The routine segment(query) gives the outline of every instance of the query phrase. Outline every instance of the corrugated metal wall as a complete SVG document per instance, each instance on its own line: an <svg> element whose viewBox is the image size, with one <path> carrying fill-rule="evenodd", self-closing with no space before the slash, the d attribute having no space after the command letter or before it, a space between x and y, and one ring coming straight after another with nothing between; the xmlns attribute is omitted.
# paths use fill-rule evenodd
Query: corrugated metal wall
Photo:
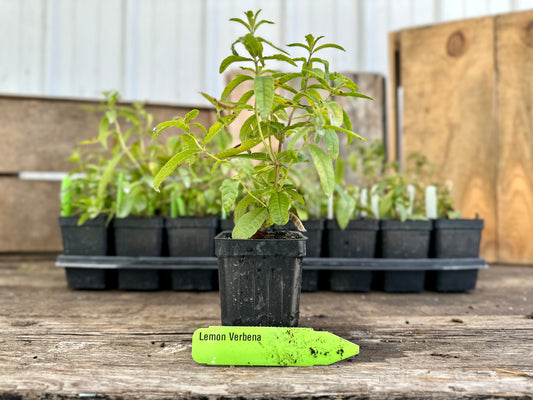
<svg viewBox="0 0 533 400"><path fill-rule="evenodd" d="M263 9L263 17L277 22L275 26L264 26L264 36L279 44L302 41L306 33L325 35L328 41L339 43L347 49L346 53L330 52L332 70L380 72L387 75L387 32L405 27L533 8L533 0L0 0L0 93L97 98L103 90L119 90L125 99L189 104L204 103L200 90L218 96L224 82L218 74L218 64L229 52L229 46L242 32L239 25L227 21L248 9Z"/></svg>

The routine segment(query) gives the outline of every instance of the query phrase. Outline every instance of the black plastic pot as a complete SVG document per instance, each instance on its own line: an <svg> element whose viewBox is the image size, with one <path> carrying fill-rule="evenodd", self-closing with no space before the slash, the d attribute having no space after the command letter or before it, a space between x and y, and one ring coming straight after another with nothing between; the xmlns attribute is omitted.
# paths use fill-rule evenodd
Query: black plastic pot
<svg viewBox="0 0 533 400"><path fill-rule="evenodd" d="M214 239L217 232L218 221L218 217L210 216L212 217L195 218L197 217L165 218L165 228L167 233L168 251L170 257L206 257L214 255Z"/></svg>
<svg viewBox="0 0 533 400"><path fill-rule="evenodd" d="M108 230L106 224L106 215L101 215L96 218L85 221L83 225L78 226L79 217L59 217L59 224L61 229L63 245L64 250L62 254L69 255L84 255L105 256L108 252Z"/></svg>
<svg viewBox="0 0 533 400"><path fill-rule="evenodd" d="M231 326L281 326L294 327L298 325L302 269L302 260L306 253L306 238L300 232L293 232L294 239L231 239L231 232L223 232L215 238L215 250L218 261L220 298L221 302L221 319L222 325Z"/></svg>
<svg viewBox="0 0 533 400"><path fill-rule="evenodd" d="M218 217L212 216L200 218L193 217L171 218L166 218L165 223L168 251L169 257L206 257L214 255L214 239L217 232L218 222ZM188 290L213 290L215 283L215 273L211 270L179 270L171 271L171 285L173 290L181 291Z"/></svg>
<svg viewBox="0 0 533 400"><path fill-rule="evenodd" d="M432 255L436 258L475 258L479 257L479 251L481 239L481 234L484 224L483 219L439 219L434 221L433 240L433 248Z"/></svg>
<svg viewBox="0 0 533 400"><path fill-rule="evenodd" d="M480 219L439 219L434 221L434 227L432 237L432 256L436 258L478 258L481 239L481 233L484 225L484 221ZM431 273L429 278L431 288L441 292L462 292L474 289L477 281L478 269L460 270L435 271Z"/></svg>
<svg viewBox="0 0 533 400"><path fill-rule="evenodd" d="M162 253L164 218L157 218L128 217L121 219L118 218L113 220L113 226L115 249L116 256L139 257L160 257ZM118 271L118 288L125 290L157 290L160 286L160 280L159 271L153 270L122 269Z"/></svg>
<svg viewBox="0 0 533 400"><path fill-rule="evenodd" d="M322 257L322 250L324 246L323 242L325 219L320 219L318 220L314 220L302 221L302 222L307 232L302 232L304 236L308 238L306 245L306 257ZM302 282L301 291L308 292L317 291L319 287L319 281L320 271L317 269L312 270L304 269L302 275ZM275 229L296 231L296 228L292 222L287 223L287 224L279 226L274 226Z"/></svg>
<svg viewBox="0 0 533 400"><path fill-rule="evenodd" d="M118 289L123 290L153 291L159 290L162 285L160 278L160 271L153 269L120 269L117 271L118 275Z"/></svg>
<svg viewBox="0 0 533 400"><path fill-rule="evenodd" d="M143 256L148 257L160 257L162 253L163 234L164 218L158 218L126 217L128 218L117 218L113 220L113 227L115 247L115 252L117 256L139 257Z"/></svg>
<svg viewBox="0 0 533 400"><path fill-rule="evenodd" d="M105 269L83 268L72 268L66 267L65 269L68 288L90 290L106 290L116 288L117 284L117 278L116 271L107 270Z"/></svg>
<svg viewBox="0 0 533 400"><path fill-rule="evenodd" d="M379 220L362 220L352 220L344 230L340 228L336 220L327 220L328 256L331 258L375 258L377 235L379 228ZM331 270L329 273L329 289L335 291L362 292L366 292L371 291L374 272L370 270L366 271Z"/></svg>
<svg viewBox="0 0 533 400"><path fill-rule="evenodd" d="M382 220L380 223L380 253L382 258L413 259L428 258L429 254L432 225L432 221L410 220L406 221L392 220ZM383 275L383 287L385 291L392 292L419 292L425 289L426 271L385 271Z"/></svg>

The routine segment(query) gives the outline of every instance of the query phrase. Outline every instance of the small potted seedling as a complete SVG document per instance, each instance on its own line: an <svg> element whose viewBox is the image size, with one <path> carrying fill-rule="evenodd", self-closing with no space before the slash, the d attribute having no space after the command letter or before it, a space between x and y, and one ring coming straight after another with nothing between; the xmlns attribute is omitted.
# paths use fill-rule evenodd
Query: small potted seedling
<svg viewBox="0 0 533 400"><path fill-rule="evenodd" d="M253 325L296 326L298 322L302 266L302 259L305 255L305 236L300 232L289 232L266 229L272 225L285 225L290 219L301 232L305 229L296 213L295 203L304 202L292 169L299 163L307 163L315 169L325 196L332 196L334 188L334 172L333 161L337 158L339 145L338 134L346 134L352 138L360 138L352 130L348 116L334 100L335 96L367 97L359 93L356 84L344 76L329 71L329 62L319 57L319 52L326 48L343 49L335 44L321 44L322 37L306 36L304 43L293 43L288 47L301 49L305 55L294 57L257 34L259 26L272 23L258 18L258 12L247 11L244 19L232 18L247 31L231 45L232 54L222 61L219 71L223 72L232 64L239 63L246 73L239 74L228 83L219 99L204 95L217 109L217 121L208 129L196 123L176 120L164 123L155 128L156 135L173 125L181 130L180 138L185 148L170 159L155 177L154 187L158 188L163 180L180 165L188 169L200 158L208 158L216 169L225 163L231 167L234 160L242 158L253 159L255 164L251 174L236 170L221 185L223 207L228 211L236 204L234 211L235 226L231 232L224 232L216 237L215 251L218 259L222 325ZM206 146L243 111L251 113L240 129L239 141L214 155ZM229 101L228 97L235 88L247 81L253 81L253 89L248 91L236 102ZM294 72L277 72L269 66L272 61L290 68ZM192 131L192 126L200 129L200 135Z"/></svg>
<svg viewBox="0 0 533 400"><path fill-rule="evenodd" d="M378 191L380 195L379 213L381 218L380 225L380 256L384 258L405 259L429 258L430 240L432 223L426 219L425 215L414 185L408 183L404 176L395 169L384 176L382 182L378 184ZM413 270L409 271L384 271L384 290L394 292L418 292L423 290L425 286L425 271Z"/></svg>
<svg viewBox="0 0 533 400"><path fill-rule="evenodd" d="M108 252L108 219L105 213L107 204L106 199L97 197L97 190L101 176L95 169L91 169L89 174L80 176L72 175L65 177L62 183L60 200L61 206L61 215L59 219L64 250L63 254L67 256L106 256ZM112 272L102 269L65 267L66 277L68 286L77 289L107 289L113 287L114 281ZM76 151L72 158L78 157Z"/></svg>
<svg viewBox="0 0 533 400"><path fill-rule="evenodd" d="M460 212L454 208L449 186L442 185L428 186L426 194L426 206L428 218L434 219L434 226L432 240L432 256L436 258L478 258L483 226L483 220L478 218L472 219L460 219ZM431 274L430 281L435 290L442 292L461 292L474 289L476 284L478 269L462 269L460 270L448 270L436 271Z"/></svg>

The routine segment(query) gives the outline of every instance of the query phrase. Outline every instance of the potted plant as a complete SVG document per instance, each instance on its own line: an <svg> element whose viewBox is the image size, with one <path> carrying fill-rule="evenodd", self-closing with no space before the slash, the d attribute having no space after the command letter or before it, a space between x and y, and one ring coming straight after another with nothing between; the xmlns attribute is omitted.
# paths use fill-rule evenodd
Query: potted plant
<svg viewBox="0 0 533 400"><path fill-rule="evenodd" d="M218 259L222 325L263 325L296 326L298 322L302 259L305 254L305 238L301 232L284 232L266 229L270 224L285 225L290 219L300 231L305 229L295 212L294 204L304 201L294 179L293 167L299 163L308 163L314 166L325 195L332 196L334 187L334 168L332 163L338 154L338 133L344 133L354 138L360 137L352 131L348 116L331 97L336 96L367 97L357 92L357 87L352 81L339 74L329 72L329 63L316 55L323 48L342 48L335 44L320 44L321 37L317 38L307 34L305 43L292 43L290 47L303 49L307 56L294 57L257 34L259 26L272 22L258 19L259 12L247 11L245 20L237 18L231 20L244 26L247 32L231 45L232 54L222 61L219 71L224 72L231 64L240 63L247 74L239 74L228 83L219 99L203 94L217 109L217 121L208 129L196 123L174 120L158 125L155 129L156 134L172 126L179 128L185 149L173 156L154 178L154 187L158 188L162 181L180 165L185 164L189 166L202 157L210 159L216 169L223 164L232 165L233 160L243 158L255 160L252 174L237 170L221 184L222 206L228 211L236 204L234 211L235 226L232 232L224 232L217 236L215 249ZM210 152L206 145L243 111L251 113L240 129L239 142L216 154ZM254 88L246 93L236 102L227 101L228 96L238 85L249 80L253 81ZM278 72L269 68L268 64L273 61L293 67L300 65L300 69L294 72ZM297 89L287 83L294 80L300 82ZM201 134L191 131L192 126L199 127Z"/></svg>
<svg viewBox="0 0 533 400"><path fill-rule="evenodd" d="M478 258L484 220L478 218L472 219L466 219L460 218L460 212L454 208L450 193L451 189L447 186L441 185L436 185L437 209L432 238L432 256L436 258ZM464 269L462 270L450 270L434 271L430 277L430 282L433 288L440 292L461 292L474 289L477 279L478 269Z"/></svg>
<svg viewBox="0 0 533 400"><path fill-rule="evenodd" d="M101 108L106 112L100 123L99 140L105 146L109 146L108 140L112 139L111 151L116 162L109 162L113 166L112 175L115 199L113 212L114 218L112 224L114 251L115 256L138 257L160 257L162 253L164 220L161 216L165 200L161 193L152 191L153 175L160 165L159 156L164 150L164 146L156 141L151 141L151 128L153 124L153 116L145 110L143 105L138 103L128 106L118 104L119 96L117 92L108 92ZM157 290L161 285L159 271L154 269L118 269L118 289L135 290Z"/></svg>
<svg viewBox="0 0 533 400"><path fill-rule="evenodd" d="M168 256L173 257L214 257L214 239L217 233L219 216L222 209L219 188L227 172L224 165L212 171L212 167L207 159L199 159L187 169L179 169L177 174L166 180L162 188L163 196L170 200L169 211L165 219L165 228L167 240ZM180 269L171 270L171 286L173 290L212 290L216 285L216 277L213 269ZM220 133L210 144L210 149L214 152L232 140L230 135L226 133ZM165 164L172 155L178 153L184 149L180 141L173 137L167 143L169 153L165 158ZM177 121L191 121L199 113L195 110L187 114L184 119L177 117Z"/></svg>
<svg viewBox="0 0 533 400"><path fill-rule="evenodd" d="M106 256L108 251L108 220L104 212L104 199L98 199L97 192L98 183L101 175L93 169L88 175L78 176L69 174L62 182L60 198L61 210L59 221L64 249L63 254L67 256ZM69 287L77 289L107 289L113 286L114 274L110 271L102 269L84 268L75 268L65 267L67 283Z"/></svg>
<svg viewBox="0 0 533 400"><path fill-rule="evenodd" d="M428 258L429 254L432 223L426 219L423 210L423 205L417 195L415 186L407 181L406 177L398 171L394 165L390 172L386 173L378 185L378 191L381 195L379 207L380 220L380 257L385 258L405 259L416 258ZM412 270L408 271L384 271L384 290L394 292L418 292L423 290L425 286L425 270Z"/></svg>

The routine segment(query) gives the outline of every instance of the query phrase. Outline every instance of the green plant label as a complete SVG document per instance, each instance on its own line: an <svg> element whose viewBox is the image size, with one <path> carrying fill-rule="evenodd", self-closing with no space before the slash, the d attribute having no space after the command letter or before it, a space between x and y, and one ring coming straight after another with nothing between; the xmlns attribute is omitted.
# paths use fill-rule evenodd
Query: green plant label
<svg viewBox="0 0 533 400"><path fill-rule="evenodd" d="M192 356L195 362L211 365L230 365L271 366L301 366L328 365L355 355L359 354L359 346L328 332L322 331L315 331L309 328L214 326L207 328L202 328L195 331L192 340Z"/></svg>

